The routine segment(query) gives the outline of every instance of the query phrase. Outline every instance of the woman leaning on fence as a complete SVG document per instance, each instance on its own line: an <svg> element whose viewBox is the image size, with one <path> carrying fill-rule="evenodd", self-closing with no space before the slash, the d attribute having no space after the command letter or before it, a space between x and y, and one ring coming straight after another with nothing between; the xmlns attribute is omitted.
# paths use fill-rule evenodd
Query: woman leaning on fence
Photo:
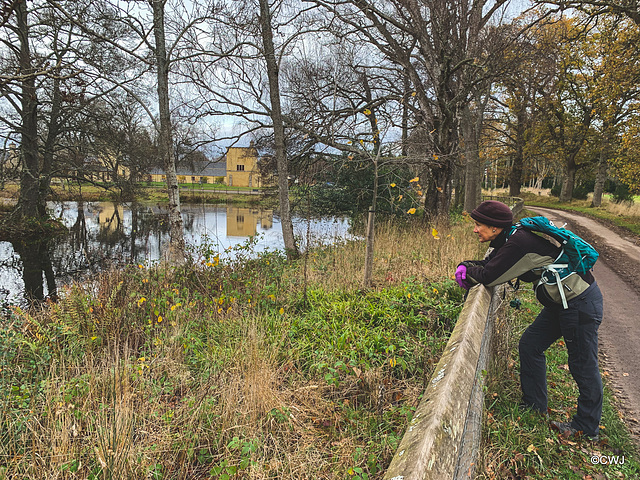
<svg viewBox="0 0 640 480"><path fill-rule="evenodd" d="M603 398L602 382L598 365L598 328L602 320L603 306L602 295L591 271L580 274L579 290L573 291L566 308L547 294L545 288L536 288L536 298L543 305L543 309L521 337L519 344L522 405L548 416L545 350L559 338L563 337L567 348L569 369L579 388L577 412L570 422L552 421L551 426L565 435L584 435L593 440L598 440ZM524 229L514 229L512 212L508 206L498 201L484 201L470 214L475 223L474 231L480 242L488 242L493 249L485 259L465 261L458 265L455 276L460 286L467 289L477 284L493 286L515 279L532 283L537 287L541 279L542 266L553 264L560 252L560 248L541 236Z"/></svg>

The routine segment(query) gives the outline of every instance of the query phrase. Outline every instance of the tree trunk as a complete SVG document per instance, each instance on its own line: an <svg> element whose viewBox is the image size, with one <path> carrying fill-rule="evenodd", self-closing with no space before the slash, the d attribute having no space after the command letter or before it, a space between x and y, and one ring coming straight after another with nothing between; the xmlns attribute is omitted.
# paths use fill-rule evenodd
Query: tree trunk
<svg viewBox="0 0 640 480"><path fill-rule="evenodd" d="M516 126L516 135L514 149L513 161L510 176L509 195L516 197L521 194L521 189L524 161L524 145L526 144L525 129L524 110L521 110L518 115L518 122Z"/></svg>
<svg viewBox="0 0 640 480"><path fill-rule="evenodd" d="M288 258L296 258L299 254L295 240L290 209L288 178L288 164L285 146L285 136L280 97L279 76L279 68L275 54L271 21L271 14L268 0L259 0L261 33L269 83L269 90L271 106L271 116L274 132L275 153L278 173L279 202L282 230L285 249Z"/></svg>
<svg viewBox="0 0 640 480"><path fill-rule="evenodd" d="M39 183L39 194L42 199L46 199L49 193L51 180L53 172L55 150L55 146L57 139L60 134L61 98L61 83L60 76L56 75L53 80L53 88L50 117L47 132L47 136L44 143L43 153L42 157L43 159Z"/></svg>
<svg viewBox="0 0 640 480"><path fill-rule="evenodd" d="M410 80L408 76L404 74L403 79L403 94L402 111L401 128L402 150L402 156L406 158L408 154L409 123L409 109L408 107L410 91Z"/></svg>
<svg viewBox="0 0 640 480"><path fill-rule="evenodd" d="M464 108L464 113L461 118L461 129L464 143L463 147L465 163L465 168L464 183L465 187L464 200L464 211L471 212L481 201L482 193L481 189L482 181L482 166L479 154L479 147L478 143L479 135L478 126L475 118L467 104Z"/></svg>
<svg viewBox="0 0 640 480"><path fill-rule="evenodd" d="M600 207L602 203L602 197L604 190L604 186L606 181L608 168L608 161L606 155L601 151L596 178L594 189L593 197L591 205L593 207Z"/></svg>
<svg viewBox="0 0 640 480"><path fill-rule="evenodd" d="M44 202L40 195L39 183L40 169L38 150L38 140L37 123L38 105L35 74L31 61L31 55L29 41L29 31L26 1L19 1L15 6L19 40L19 58L20 72L22 76L21 87L21 147L20 152L21 162L20 192L15 214L22 218L31 217L46 217L46 212Z"/></svg>
<svg viewBox="0 0 640 480"><path fill-rule="evenodd" d="M170 264L181 265L185 259L185 246L183 224L181 213L179 188L177 179L173 146L169 99L169 63L166 52L164 21L164 0L152 0L154 25L154 32L156 48L155 55L157 69L159 113L160 126L159 131L159 149L165 171L169 203L170 243L167 255L167 260Z"/></svg>
<svg viewBox="0 0 640 480"><path fill-rule="evenodd" d="M431 167L425 182L427 186L425 200L425 219L430 220L447 217L449 212L451 197L452 161L446 161Z"/></svg>
<svg viewBox="0 0 640 480"><path fill-rule="evenodd" d="M609 134L605 133L603 137L598 165L598 167L591 206L594 207L600 207L602 202L602 197L607 176L608 166Z"/></svg>
<svg viewBox="0 0 640 480"><path fill-rule="evenodd" d="M378 183L378 165L379 153L374 160L374 181L372 202L371 207L368 213L368 218L366 240L365 263L363 282L363 287L366 288L370 287L372 282L373 263L374 255L375 225L375 211L377 203Z"/></svg>
<svg viewBox="0 0 640 480"><path fill-rule="evenodd" d="M572 158L568 159L564 167L561 193L559 199L560 202L569 202L572 198L572 193L574 188L576 171L577 170L575 160Z"/></svg>

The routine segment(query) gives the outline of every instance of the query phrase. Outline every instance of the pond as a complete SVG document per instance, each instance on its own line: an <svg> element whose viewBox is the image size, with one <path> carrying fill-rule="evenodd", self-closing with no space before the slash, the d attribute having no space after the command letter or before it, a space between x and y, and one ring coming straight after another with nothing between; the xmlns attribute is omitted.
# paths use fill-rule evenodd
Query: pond
<svg viewBox="0 0 640 480"><path fill-rule="evenodd" d="M108 202L61 202L49 204L49 208L52 216L61 220L68 230L66 234L53 239L30 241L0 242L0 304L4 310L9 305L24 305L30 300L40 300L55 296L58 287L87 277L105 269L131 263L151 265L159 260L169 239L168 216L166 208L157 205L123 204ZM252 237L254 251L284 249L280 219L272 210L221 205L196 205L182 205L185 238L188 248L195 249L205 244L223 256L233 254L232 246L246 243ZM326 244L351 238L348 219L343 217L307 219L293 216L294 230L302 249L309 245Z"/></svg>

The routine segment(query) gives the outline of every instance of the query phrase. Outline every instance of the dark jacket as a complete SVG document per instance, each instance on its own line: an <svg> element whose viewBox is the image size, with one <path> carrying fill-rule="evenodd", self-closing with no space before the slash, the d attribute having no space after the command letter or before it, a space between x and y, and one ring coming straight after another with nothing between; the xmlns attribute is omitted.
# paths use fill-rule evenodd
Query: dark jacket
<svg viewBox="0 0 640 480"><path fill-rule="evenodd" d="M508 237L508 227L494 240L489 245L494 248L484 260L462 262L467 268L467 282L472 285L479 283L489 286L495 286L517 278L525 282L533 283L538 300L545 306L557 306L562 302L557 285L540 284L543 267L554 263L561 251L560 247L538 234L522 229L517 229ZM563 282L566 299L571 300L588 288L594 281L593 275L589 272L582 275L575 274Z"/></svg>

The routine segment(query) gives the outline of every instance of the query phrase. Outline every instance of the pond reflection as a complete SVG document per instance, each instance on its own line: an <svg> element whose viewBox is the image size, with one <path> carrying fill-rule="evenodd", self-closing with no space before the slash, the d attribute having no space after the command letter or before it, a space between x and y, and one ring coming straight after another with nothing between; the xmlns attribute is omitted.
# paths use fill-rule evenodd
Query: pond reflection
<svg viewBox="0 0 640 480"><path fill-rule="evenodd" d="M24 287L24 298L31 303L44 301L45 297L45 290L47 292L46 296L55 301L57 292L54 273L50 255L50 241L40 239L33 241L16 241L12 242L13 249L19 256L21 260L22 279Z"/></svg>
<svg viewBox="0 0 640 480"><path fill-rule="evenodd" d="M158 261L169 239L169 226L167 209L159 205L121 204L109 202L62 202L49 205L51 215L61 221L68 229L67 234L51 239L42 239L35 242L0 242L0 302L3 306L29 303L55 297L58 286L88 277L103 269L130 263L152 263ZM221 205L203 205L183 205L182 210L186 245L196 248L205 242L223 256L230 253L228 248L245 242L248 237L256 237L255 250L284 249L279 218L272 210ZM335 242L349 237L349 221L345 218L325 218L308 221L294 216L294 230L304 248L307 242L312 244ZM311 238L306 239L307 229Z"/></svg>

